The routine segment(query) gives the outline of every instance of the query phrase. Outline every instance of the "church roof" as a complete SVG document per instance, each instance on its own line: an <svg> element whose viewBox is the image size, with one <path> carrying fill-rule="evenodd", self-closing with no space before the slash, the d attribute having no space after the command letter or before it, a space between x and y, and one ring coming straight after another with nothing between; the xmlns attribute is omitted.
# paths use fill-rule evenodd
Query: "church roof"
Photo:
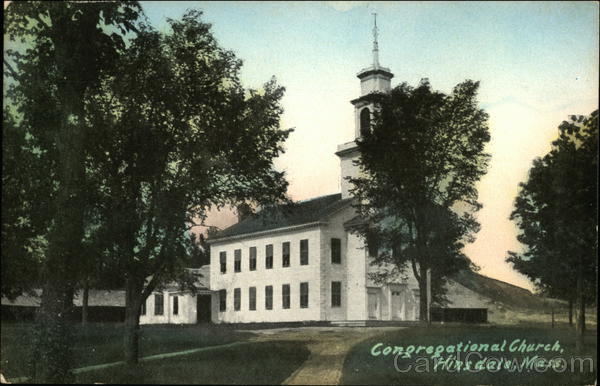
<svg viewBox="0 0 600 386"><path fill-rule="evenodd" d="M209 242L231 237L278 229L293 226L298 226L321 221L334 212L344 207L351 202L352 198L342 199L340 193L318 197L294 203L268 207L238 223L227 228L208 240Z"/></svg>

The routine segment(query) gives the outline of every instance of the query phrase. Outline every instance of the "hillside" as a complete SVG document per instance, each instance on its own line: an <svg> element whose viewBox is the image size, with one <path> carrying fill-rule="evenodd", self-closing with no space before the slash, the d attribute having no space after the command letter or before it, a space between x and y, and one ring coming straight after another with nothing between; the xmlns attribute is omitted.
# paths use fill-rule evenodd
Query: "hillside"
<svg viewBox="0 0 600 386"><path fill-rule="evenodd" d="M465 271L460 272L452 277L452 279L469 289L483 296L488 298L494 303L500 303L506 307L535 310L542 310L548 308L548 302L543 298L533 294L529 290L470 271Z"/></svg>

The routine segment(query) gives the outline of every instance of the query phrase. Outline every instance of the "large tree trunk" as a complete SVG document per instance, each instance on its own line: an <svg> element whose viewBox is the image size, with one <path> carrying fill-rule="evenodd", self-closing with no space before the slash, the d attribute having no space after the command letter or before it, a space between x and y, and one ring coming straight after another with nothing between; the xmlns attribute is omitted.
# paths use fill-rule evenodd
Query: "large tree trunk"
<svg viewBox="0 0 600 386"><path fill-rule="evenodd" d="M68 383L71 379L70 371L72 360L72 324L70 318L72 307L72 298L70 304L67 300L68 289L65 284L57 283L53 281L47 281L42 293L42 302L36 323L33 353L30 363L33 381L37 383Z"/></svg>
<svg viewBox="0 0 600 386"><path fill-rule="evenodd" d="M578 308L576 326L576 348L579 353L583 353L584 343L585 321L584 313L585 311L584 301L583 284L582 260L580 257L579 263L577 269L577 304Z"/></svg>
<svg viewBox="0 0 600 386"><path fill-rule="evenodd" d="M85 329L88 323L88 314L89 292L89 282L90 281L86 280L84 282L82 298L82 308L81 321L82 325Z"/></svg>
<svg viewBox="0 0 600 386"><path fill-rule="evenodd" d="M130 365L134 365L138 363L139 355L139 317L142 293L142 288L136 284L135 280L128 279L126 285L126 303L125 324L124 347L124 352L125 362Z"/></svg>
<svg viewBox="0 0 600 386"><path fill-rule="evenodd" d="M419 299L419 320L422 321L428 321L427 302L427 287L426 282L422 281L419 281L420 296Z"/></svg>
<svg viewBox="0 0 600 386"><path fill-rule="evenodd" d="M56 132L55 137L57 153L57 173L58 191L52 206L56 208L53 227L48 238L48 249L43 271L44 289L34 348L34 378L37 382L50 383L64 383L69 381L69 370L72 364L72 328L73 294L78 273L78 263L81 252L81 242L83 234L84 204L81 193L85 175L83 156L84 133L79 123L83 116L83 98L85 86L78 78L73 76L72 51L72 42L62 37L53 36L58 75L57 93L61 111L61 125ZM70 23L70 15L57 7L50 10L50 17L54 26Z"/></svg>
<svg viewBox="0 0 600 386"><path fill-rule="evenodd" d="M34 377L38 382L67 383L68 371L71 367L71 351L72 343L70 321L73 309L73 293L77 276L77 262L80 256L83 231L83 205L79 189L83 182L83 163L81 157L82 139L81 134L76 126L69 123L67 116L57 138L57 143L60 154L59 159L59 176L60 189L57 195L56 204L57 211L52 231L49 237L49 245L43 272L45 282L39 319L35 351Z"/></svg>
<svg viewBox="0 0 600 386"><path fill-rule="evenodd" d="M427 292L426 271L422 269L420 263L418 266L415 260L411 260L411 264L413 272L413 274L419 285L419 321L427 321Z"/></svg>
<svg viewBox="0 0 600 386"><path fill-rule="evenodd" d="M420 320L429 322L429 317L427 300L428 296L427 279L427 274L426 270L420 265L419 287L420 291Z"/></svg>
<svg viewBox="0 0 600 386"><path fill-rule="evenodd" d="M569 326L572 326L573 324L573 300L571 296L568 301L568 314Z"/></svg>

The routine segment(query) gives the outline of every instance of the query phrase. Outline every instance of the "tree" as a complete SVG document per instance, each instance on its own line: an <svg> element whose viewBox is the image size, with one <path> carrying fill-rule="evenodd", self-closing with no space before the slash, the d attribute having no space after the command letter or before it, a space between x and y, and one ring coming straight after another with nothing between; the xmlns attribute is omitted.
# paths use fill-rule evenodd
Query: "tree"
<svg viewBox="0 0 600 386"><path fill-rule="evenodd" d="M594 111L589 117L572 116L570 122L564 121L559 127L559 138L552 143L552 150L542 158L535 159L526 182L520 184L520 190L515 202L515 208L510 217L522 231L517 239L527 247L524 253L509 252L507 261L512 263L515 269L529 277L542 292L571 301L576 300L578 306L577 331L577 344L580 349L583 345L583 333L585 329L585 304L595 301L597 266L597 219L598 111Z"/></svg>
<svg viewBox="0 0 600 386"><path fill-rule="evenodd" d="M13 299L25 292L34 295L33 289L39 288L42 263L47 241L44 237L51 215L43 203L54 193L47 179L43 154L34 151L35 146L31 137L27 136L25 131L20 130L9 108L5 107L3 118L2 163L2 274L1 296Z"/></svg>
<svg viewBox="0 0 600 386"><path fill-rule="evenodd" d="M357 142L361 155L357 163L362 174L358 177L349 179L354 186L351 191L357 199L357 211L366 221L364 226L358 229L358 233L365 237L374 258L373 263L381 267L380 280L392 278L410 267L420 287L420 319L427 319L427 305L426 270L432 269L432 299L443 302L444 278L456 271L469 267L471 263L461 250L465 242L471 242L479 226L472 214L482 206L477 201L477 193L474 184L486 172L489 156L483 150L490 137L487 124L488 115L477 107L476 96L479 83L468 80L456 86L450 96L433 90L427 80L422 80L418 87L413 88L404 83L396 87L388 94L374 94L372 98L377 107L372 119L371 130L366 131Z"/></svg>
<svg viewBox="0 0 600 386"><path fill-rule="evenodd" d="M85 186L84 145L88 135L83 129L85 97L97 87L101 72L113 63L118 51L124 48L123 35L134 28L132 24L138 16L140 9L136 2L119 3L106 2L87 3L67 2L12 2L7 6L4 33L12 41L19 39L26 47L25 53L13 50L5 52L4 64L14 83L10 86L6 96L16 108L17 114L16 124L21 132L34 137L49 163L44 167L54 191L47 206L52 216L49 228L44 234L48 243L41 272L43 283L42 306L38 319L34 368L34 379L43 382L65 382L69 374L70 360L70 329L68 325L74 289L77 279L83 234L85 204L82 192Z"/></svg>
<svg viewBox="0 0 600 386"><path fill-rule="evenodd" d="M100 192L98 209L101 225L98 230L99 240L104 240L104 259L114 259L114 274L123 277L126 294L126 335L124 341L125 360L130 364L137 363L139 318L142 303L159 286L174 279L189 262L185 258L190 255L190 229L198 225L196 219L204 219L210 207L236 204L240 202L273 202L284 198L287 185L283 173L273 170L273 159L283 151L282 144L291 130L279 130L280 102L284 89L271 80L260 90L244 90L239 79L240 62L233 53L220 47L210 31L210 25L201 21L201 11L187 11L181 20L168 20L171 32L165 35L146 25L141 25L138 34L116 64L118 70L102 78L100 92L86 99L86 124L92 133L86 153L90 155L86 162L96 191Z"/></svg>

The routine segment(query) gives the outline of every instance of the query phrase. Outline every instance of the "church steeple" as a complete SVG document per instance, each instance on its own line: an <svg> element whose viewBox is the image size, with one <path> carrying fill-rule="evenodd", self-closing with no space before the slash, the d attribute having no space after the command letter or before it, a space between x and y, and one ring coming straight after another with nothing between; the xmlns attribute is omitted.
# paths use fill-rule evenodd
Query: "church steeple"
<svg viewBox="0 0 600 386"><path fill-rule="evenodd" d="M376 20L377 14L373 12L374 19L373 38L374 36L373 45L373 67L378 69L379 65L379 54L377 38L378 34L377 24Z"/></svg>
<svg viewBox="0 0 600 386"><path fill-rule="evenodd" d="M346 177L355 177L359 175L358 167L352 162L360 156L356 140L362 136L366 131L371 130L371 123L372 115L377 107L375 95L378 93L388 93L391 89L391 80L394 76L389 69L381 66L379 62L378 31L376 16L374 13L373 36L373 44L372 53L373 59L372 66L361 70L357 75L361 82L361 96L351 101L355 108L355 140L339 145L336 154L340 158L341 164L341 189L342 197L346 198L350 197L351 184Z"/></svg>
<svg viewBox="0 0 600 386"><path fill-rule="evenodd" d="M373 47L372 52L373 58L373 62L372 66L361 70L356 76L361 80L361 95L366 95L375 92L388 92L391 88L391 80L394 75L390 72L389 68L382 67L379 62L378 29L376 19L376 15L374 12L373 41Z"/></svg>

